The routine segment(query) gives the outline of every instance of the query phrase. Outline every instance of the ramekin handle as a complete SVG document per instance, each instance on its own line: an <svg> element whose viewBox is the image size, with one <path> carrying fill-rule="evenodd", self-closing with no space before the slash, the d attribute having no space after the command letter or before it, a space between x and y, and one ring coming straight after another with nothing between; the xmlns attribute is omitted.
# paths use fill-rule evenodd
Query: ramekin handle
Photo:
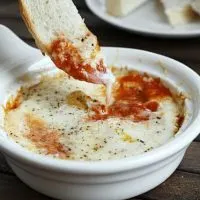
<svg viewBox="0 0 200 200"><path fill-rule="evenodd" d="M0 73L3 73L4 71L8 71L16 67L23 66L28 68L30 66L36 63L44 58L44 57L41 52L37 49L30 46L24 42L17 36L8 28L0 24ZM4 130L0 128L0 149L5 142L6 140L5 135L7 134L3 134Z"/></svg>
<svg viewBox="0 0 200 200"><path fill-rule="evenodd" d="M13 67L26 64L27 65L33 64L38 61L42 59L43 57L40 51L39 50L28 45L24 42L9 29L6 27L2 25L0 25L0 70L1 70L6 67L7 68L13 68Z"/></svg>

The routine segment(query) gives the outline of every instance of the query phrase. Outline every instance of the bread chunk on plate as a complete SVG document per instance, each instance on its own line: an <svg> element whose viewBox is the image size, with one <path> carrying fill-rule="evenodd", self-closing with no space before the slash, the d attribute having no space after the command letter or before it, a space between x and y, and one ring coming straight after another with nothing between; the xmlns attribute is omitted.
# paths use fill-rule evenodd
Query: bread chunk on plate
<svg viewBox="0 0 200 200"><path fill-rule="evenodd" d="M72 0L19 0L21 14L28 28L35 40L37 45L41 50L44 53L50 56L55 65L76 79L94 83L101 83L106 84L109 78L110 74L104 63L104 60L96 36L89 31L85 24Z"/></svg>
<svg viewBox="0 0 200 200"><path fill-rule="evenodd" d="M192 0L161 0L159 1L163 4L164 10L164 11L168 19L169 23L173 26L185 24L192 21L196 15L192 8L191 3L194 1Z"/></svg>
<svg viewBox="0 0 200 200"><path fill-rule="evenodd" d="M145 2L148 0L106 0L106 6L107 12L111 15L120 17L128 15L128 14L140 6Z"/></svg>
<svg viewBox="0 0 200 200"><path fill-rule="evenodd" d="M193 10L199 15L200 15L200 0L194 0L191 5Z"/></svg>

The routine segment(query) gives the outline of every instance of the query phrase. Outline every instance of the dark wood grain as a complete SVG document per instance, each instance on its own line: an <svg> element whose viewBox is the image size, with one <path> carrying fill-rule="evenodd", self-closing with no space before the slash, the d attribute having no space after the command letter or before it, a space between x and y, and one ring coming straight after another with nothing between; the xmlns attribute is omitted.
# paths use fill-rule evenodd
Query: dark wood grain
<svg viewBox="0 0 200 200"><path fill-rule="evenodd" d="M12 170L8 165L5 159L4 160L4 156L0 153L0 173L11 174L13 175L13 171Z"/></svg>
<svg viewBox="0 0 200 200"><path fill-rule="evenodd" d="M198 174L192 174L192 173L176 171L168 180L155 189L141 196L148 199L161 200L199 200L200 198L200 175Z"/></svg>
<svg viewBox="0 0 200 200"><path fill-rule="evenodd" d="M114 27L101 20L90 12L86 5L84 0L74 0L81 14L89 28L97 35L101 45L106 46L113 46L134 48L146 50L165 55L183 62L199 74L200 74L200 37L191 39L164 39L152 37L148 37L124 31ZM193 142L186 154L183 161L176 172L165 182L155 189L137 198L133 198L132 200L200 200L200 141L200 136L195 140L198 142ZM0 200L44 200L51 199L34 191L21 182L14 174L0 153ZM36 46L33 39L27 30L21 18L17 4L17 0L0 0L0 23L7 26L26 42L33 46Z"/></svg>
<svg viewBox="0 0 200 200"><path fill-rule="evenodd" d="M191 146L189 147L188 151L187 151L183 161L179 167L179 169L185 171L193 173L197 173L200 174L200 143L198 142L193 142Z"/></svg>
<svg viewBox="0 0 200 200"><path fill-rule="evenodd" d="M17 1L9 0L6 1L2 0L1 0L0 5L0 18L19 18L20 16L19 9L17 5Z"/></svg>
<svg viewBox="0 0 200 200"><path fill-rule="evenodd" d="M8 175L6 174L1 174L0 172L0 199L3 200L50 200L50 198L44 196L36 192L28 187L20 181L17 177Z"/></svg>

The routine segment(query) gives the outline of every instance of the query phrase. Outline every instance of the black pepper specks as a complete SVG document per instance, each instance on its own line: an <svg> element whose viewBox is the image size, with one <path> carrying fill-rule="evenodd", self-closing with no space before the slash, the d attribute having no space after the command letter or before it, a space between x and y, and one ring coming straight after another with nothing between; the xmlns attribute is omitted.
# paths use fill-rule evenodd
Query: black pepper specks
<svg viewBox="0 0 200 200"><path fill-rule="evenodd" d="M145 142L143 140L139 139L137 139L137 142L139 142L145 145Z"/></svg>
<svg viewBox="0 0 200 200"><path fill-rule="evenodd" d="M150 151L154 148L152 147L149 148L144 151L145 153Z"/></svg>
<svg viewBox="0 0 200 200"><path fill-rule="evenodd" d="M126 129L131 130L132 122L129 123L130 128L125 128L123 120L118 119L113 121L106 121L106 129L110 129L107 132L103 131L103 137L101 134L102 127L105 128L105 121L101 120L95 123L86 121L87 110L73 107L68 108L67 95L75 91L81 91L85 94L82 82L80 86L76 84L73 86L74 79L67 76L56 77L43 79L41 83L29 88L24 88L22 93L24 97L24 105L25 110L49 123L49 127L59 133L60 142L64 144L65 148L70 154L66 159L89 160L100 160L121 158L125 158L137 154L135 153L147 152L153 149L146 138L138 133L133 137L134 141L133 143L125 143L120 136L126 135ZM153 115L152 121L152 125L158 127L153 133L151 130L152 137L160 137L160 134L164 133L165 127L157 126L157 124L161 124L161 120L165 121L165 117ZM21 134L19 138L12 129L8 135L17 140L21 145L25 145L21 141ZM95 95L96 99L91 99L91 103L93 100L93 104L98 103L98 96ZM134 149L134 144L137 148L141 148L133 151L128 148L129 144ZM38 149L37 152L44 155L46 153L43 149ZM76 99L81 102L85 100L79 97ZM50 155L53 157L58 158L58 155ZM83 43L87 38L81 38ZM148 134L148 130L145 130L145 134ZM137 126L136 122L132 127ZM118 129L120 130L116 133L114 132ZM135 140L138 137L142 139ZM67 84L69 80L71 84ZM35 104L31 105L32 101ZM137 131L137 127L136 127L135 131ZM138 129L139 132L142 129ZM127 131L127 135L130 133ZM119 140L119 146L118 143L118 138ZM89 93L88 89L87 93Z"/></svg>

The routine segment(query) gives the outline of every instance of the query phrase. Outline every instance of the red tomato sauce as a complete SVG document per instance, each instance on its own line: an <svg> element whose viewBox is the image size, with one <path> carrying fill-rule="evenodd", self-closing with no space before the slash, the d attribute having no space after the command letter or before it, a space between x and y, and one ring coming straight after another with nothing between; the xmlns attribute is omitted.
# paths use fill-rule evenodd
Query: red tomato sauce
<svg viewBox="0 0 200 200"><path fill-rule="evenodd" d="M58 68L62 69L64 71L68 74L76 79L85 81L97 84L107 84L101 78L103 73L104 75L107 71L106 68L103 63L103 60L100 60L96 67L97 68L94 68L88 64L84 64L83 60L75 47L64 39L58 39L53 42L51 46L51 54L52 60Z"/></svg>
<svg viewBox="0 0 200 200"><path fill-rule="evenodd" d="M161 99L172 95L169 89L165 87L162 83L159 78L154 78L150 77L146 74L142 75L137 73L131 73L125 76L117 78L117 87L113 91L114 101L111 105L107 107L102 105L96 105L91 108L95 114L90 118L93 120L103 120L112 117L128 118L134 121L141 121L148 120L152 112L156 112L159 107L159 99Z"/></svg>

